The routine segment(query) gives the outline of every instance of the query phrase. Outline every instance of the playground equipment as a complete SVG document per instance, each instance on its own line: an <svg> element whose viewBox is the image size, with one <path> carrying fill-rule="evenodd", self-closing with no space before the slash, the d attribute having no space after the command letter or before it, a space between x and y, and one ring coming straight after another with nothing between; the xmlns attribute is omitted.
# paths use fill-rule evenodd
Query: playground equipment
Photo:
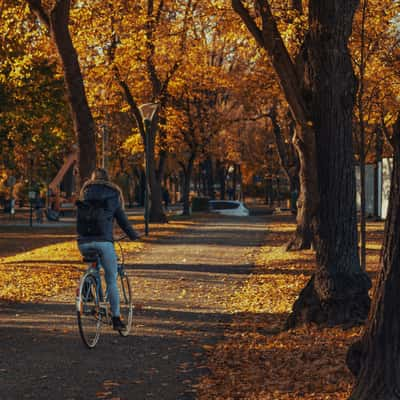
<svg viewBox="0 0 400 400"><path fill-rule="evenodd" d="M54 178L49 185L49 191L48 206L47 208L58 213L62 214L68 211L72 211L76 195L75 191L76 189L75 179L77 170L76 169L78 158L78 151L75 149L64 158L64 163ZM54 213L50 213L52 219L57 217Z"/></svg>

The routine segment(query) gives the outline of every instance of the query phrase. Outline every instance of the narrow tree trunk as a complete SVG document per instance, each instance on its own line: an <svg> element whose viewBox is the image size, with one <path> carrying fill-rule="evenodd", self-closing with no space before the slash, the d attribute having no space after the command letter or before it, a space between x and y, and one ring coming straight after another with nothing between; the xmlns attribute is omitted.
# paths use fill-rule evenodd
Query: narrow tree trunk
<svg viewBox="0 0 400 400"><path fill-rule="evenodd" d="M236 187L237 189L237 164L234 164L233 175L233 184L232 182L233 188L233 200L237 200Z"/></svg>
<svg viewBox="0 0 400 400"><path fill-rule="evenodd" d="M217 162L217 174L220 186L220 200L225 200L226 192L226 171L225 167L222 162L218 161Z"/></svg>
<svg viewBox="0 0 400 400"><path fill-rule="evenodd" d="M187 167L183 168L184 177L183 186L183 193L182 197L183 205L183 215L188 216L190 215L190 186L192 175L195 156L193 153L189 158Z"/></svg>
<svg viewBox="0 0 400 400"><path fill-rule="evenodd" d="M205 180L206 187L206 193L209 198L213 200L215 199L214 180L214 175L212 159L209 157L205 160L204 165L206 172L206 177L205 175L206 181Z"/></svg>
<svg viewBox="0 0 400 400"><path fill-rule="evenodd" d="M355 400L398 400L400 396L400 321L399 317L400 301L399 291L400 273L400 187L400 118L396 124L395 136L394 163L388 215L385 228L385 232L381 260L382 269L374 293L371 311L366 329L360 342L356 342L349 350L347 361L350 369L357 377L350 399Z"/></svg>
<svg viewBox="0 0 400 400"><path fill-rule="evenodd" d="M145 174L144 170L141 168L136 168L138 180L137 191L137 200L140 206L142 207L144 206L145 192L146 181Z"/></svg>
<svg viewBox="0 0 400 400"><path fill-rule="evenodd" d="M312 168L315 164L316 152L315 134L311 128L305 128L301 135L295 134L294 142L300 161L300 168L299 175L300 187L299 196L297 202L296 230L294 236L287 246L287 250L302 250L311 248L314 234L312 225L319 206L318 197L316 199L313 194L318 192L316 170ZM308 138L307 144L300 138ZM295 130L297 131L302 129L299 125Z"/></svg>
<svg viewBox="0 0 400 400"><path fill-rule="evenodd" d="M380 171L379 166L382 161L383 141L383 137L381 128L377 127L375 134L375 154L374 177L374 218L379 221L381 216L381 210L378 208L381 206L381 202L379 200L380 191L379 184L380 181L379 176Z"/></svg>
<svg viewBox="0 0 400 400"><path fill-rule="evenodd" d="M149 214L149 221L152 222L164 223L167 222L167 218L165 214L162 209L162 189L161 182L155 178L150 173L150 181L149 179L151 198L151 202Z"/></svg>
<svg viewBox="0 0 400 400"><path fill-rule="evenodd" d="M74 129L78 141L79 149L79 157L78 159L80 183L82 184L90 175L93 170L96 166L96 155L95 128L93 118L88 105L77 53L73 45L68 26L70 9L70 0L59 0L48 13L43 6L40 0L27 0L32 10L48 28L51 37L57 49L61 61L68 100L70 106Z"/></svg>
<svg viewBox="0 0 400 400"><path fill-rule="evenodd" d="M367 316L370 304L368 292L371 285L369 277L361 270L357 250L357 225L355 195L355 178L352 139L352 113L355 96L355 79L347 44L348 38L351 32L353 15L358 4L356 0L330 0L323 2L310 0L310 20L309 69L312 98L313 123L316 134L317 164L320 202L316 223L315 242L317 270L294 305L288 324L292 326L304 322L326 323L331 325L340 324L355 324L363 322Z"/></svg>
<svg viewBox="0 0 400 400"><path fill-rule="evenodd" d="M151 198L151 202L149 214L149 218L150 222L154 222L163 223L167 222L167 218L164 212L162 204L162 179L164 170L164 166L166 159L166 151L160 151L159 156L159 164L158 171L156 170L155 147L155 139L158 122L154 120L152 125L149 148L149 154L145 154L148 158L149 166L149 179Z"/></svg>

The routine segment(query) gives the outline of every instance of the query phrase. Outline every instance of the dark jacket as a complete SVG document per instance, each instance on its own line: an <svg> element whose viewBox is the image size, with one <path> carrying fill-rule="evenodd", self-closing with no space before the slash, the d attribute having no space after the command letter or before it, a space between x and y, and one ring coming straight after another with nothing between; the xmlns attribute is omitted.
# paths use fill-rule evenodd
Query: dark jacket
<svg viewBox="0 0 400 400"><path fill-rule="evenodd" d="M81 200L101 200L106 204L105 211L107 217L104 223L105 225L103 230L104 234L100 236L78 236L78 243L84 243L94 241L104 241L113 242L113 232L114 218L120 227L127 235L130 239L134 240L138 238L138 235L130 224L126 215L123 209L123 203L121 191L116 185L106 181L89 181L83 186L80 196Z"/></svg>

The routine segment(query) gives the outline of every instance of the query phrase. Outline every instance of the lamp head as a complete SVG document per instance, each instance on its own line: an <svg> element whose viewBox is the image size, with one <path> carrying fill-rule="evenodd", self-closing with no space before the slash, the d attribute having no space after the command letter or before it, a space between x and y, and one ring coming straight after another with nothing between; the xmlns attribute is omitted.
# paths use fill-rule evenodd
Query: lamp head
<svg viewBox="0 0 400 400"><path fill-rule="evenodd" d="M153 119L159 106L159 104L157 103L147 103L140 106L139 107L140 112L143 120L147 120L151 122Z"/></svg>

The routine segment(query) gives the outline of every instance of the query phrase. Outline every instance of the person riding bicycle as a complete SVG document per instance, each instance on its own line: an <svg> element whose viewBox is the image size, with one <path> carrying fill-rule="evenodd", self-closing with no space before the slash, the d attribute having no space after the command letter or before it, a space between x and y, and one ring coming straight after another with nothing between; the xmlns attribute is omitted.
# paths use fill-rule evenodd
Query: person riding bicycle
<svg viewBox="0 0 400 400"><path fill-rule="evenodd" d="M82 255L91 250L97 250L100 255L101 264L104 269L108 295L111 309L113 326L113 330L124 330L126 326L120 317L120 302L117 281L118 266L113 237L114 218L120 227L132 241L139 238L138 233L132 228L124 211L123 195L121 189L109 180L107 171L101 168L96 168L91 175L91 179L84 183L80 193L80 199L77 203L78 209L77 225L78 237L78 246ZM88 212L80 211L84 206Z"/></svg>

